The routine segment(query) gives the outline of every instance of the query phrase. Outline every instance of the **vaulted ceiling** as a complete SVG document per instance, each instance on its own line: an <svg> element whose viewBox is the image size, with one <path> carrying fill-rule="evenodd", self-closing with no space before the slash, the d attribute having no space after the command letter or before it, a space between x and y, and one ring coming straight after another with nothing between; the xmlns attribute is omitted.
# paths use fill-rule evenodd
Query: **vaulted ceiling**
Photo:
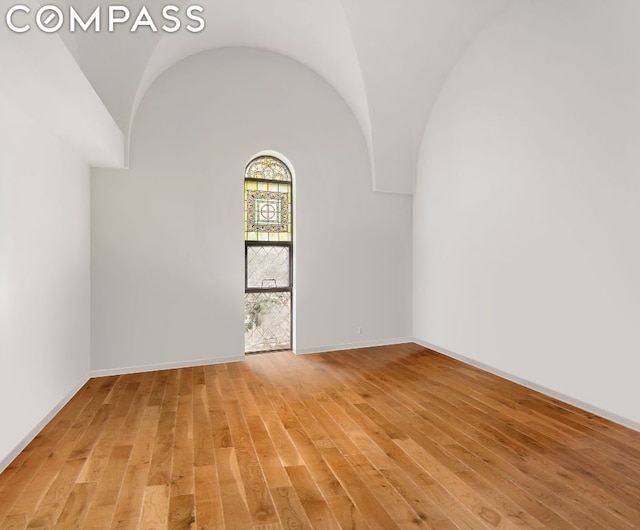
<svg viewBox="0 0 640 530"><path fill-rule="evenodd" d="M285 55L315 71L343 97L359 123L368 146L372 171L372 187L377 191L412 194L418 155L426 125L444 82L461 57L485 28L495 25L497 18L547 4L556 11L566 9L572 16L596 17L603 27L619 28L623 20L636 21L637 1L621 0L610 2L566 0L562 3L524 0L198 0L205 10L206 30L196 34L184 31L168 34L142 28L133 34L125 24L113 33L92 31L46 35L36 31L15 35L3 28L0 32L0 89L41 122L78 148L91 165L125 165L131 130L137 109L148 88L165 70L192 54L214 48L239 46L260 48ZM99 4L106 13L109 2L81 3L64 0L57 3L65 12L71 5L86 17ZM136 14L144 4L140 0L127 0L126 5ZM173 1L183 10L194 2L187 0ZM162 3L149 7L158 18ZM1 0L4 14L11 2Z"/></svg>
<svg viewBox="0 0 640 530"><path fill-rule="evenodd" d="M282 54L302 63L325 79L346 101L360 124L369 149L374 190L412 194L417 155L428 118L445 79L464 51L487 24L508 8L511 0L304 0L201 0L207 25L206 30L196 34L185 31L169 34L153 33L145 27L132 34L126 27L118 28L115 33L93 31L59 34L69 51L121 130L127 143L137 108L148 88L160 74L185 57L212 48L235 46L257 47ZM64 9L71 4L86 16L97 4L81 6L67 0L57 4ZM134 14L144 4L139 0L125 2ZM172 3L184 9L193 2L177 0ZM110 4L102 1L103 10ZM159 14L161 4L154 7Z"/></svg>

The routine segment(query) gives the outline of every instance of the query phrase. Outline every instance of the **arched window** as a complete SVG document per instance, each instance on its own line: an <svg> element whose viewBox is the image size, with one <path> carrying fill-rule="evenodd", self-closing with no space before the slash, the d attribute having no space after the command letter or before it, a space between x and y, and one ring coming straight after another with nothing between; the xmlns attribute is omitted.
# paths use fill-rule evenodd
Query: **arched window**
<svg viewBox="0 0 640 530"><path fill-rule="evenodd" d="M253 159L246 168L244 184L245 210L245 352L250 353L291 349L292 325L293 250L293 201L291 172L284 162L273 156L260 156Z"/></svg>

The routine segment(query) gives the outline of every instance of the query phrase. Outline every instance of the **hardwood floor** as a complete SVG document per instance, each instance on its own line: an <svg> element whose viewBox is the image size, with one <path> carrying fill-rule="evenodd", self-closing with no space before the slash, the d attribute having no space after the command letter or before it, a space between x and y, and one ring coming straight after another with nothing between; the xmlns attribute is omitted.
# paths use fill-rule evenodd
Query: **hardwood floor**
<svg viewBox="0 0 640 530"><path fill-rule="evenodd" d="M246 362L92 379L0 476L0 528L177 529L378 528L480 529L485 528L640 528L640 434L410 343L406 345L305 356L282 353L249 356Z"/></svg>

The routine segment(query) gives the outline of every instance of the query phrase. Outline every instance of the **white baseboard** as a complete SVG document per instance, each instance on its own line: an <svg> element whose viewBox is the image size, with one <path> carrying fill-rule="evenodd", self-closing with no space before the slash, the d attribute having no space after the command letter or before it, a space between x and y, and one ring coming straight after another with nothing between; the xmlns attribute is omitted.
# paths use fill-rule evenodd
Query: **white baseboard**
<svg viewBox="0 0 640 530"><path fill-rule="evenodd" d="M413 342L444 355L498 376L556 399L624 426L634 430L640 432L640 423L634 421L564 394L527 380L482 363L419 339L414 338Z"/></svg>
<svg viewBox="0 0 640 530"><path fill-rule="evenodd" d="M294 353L298 355L308 354L323 353L335 351L347 350L364 348L382 346L387 346L408 343L415 342L414 338L408 337L403 338L385 339L381 340L361 342L310 348L295 348Z"/></svg>
<svg viewBox="0 0 640 530"><path fill-rule="evenodd" d="M205 359L144 365L107 369L93 370L89 373L91 377L100 377L129 374L163 370L192 367L243 361L245 357L243 353L240 355Z"/></svg>
<svg viewBox="0 0 640 530"><path fill-rule="evenodd" d="M89 373L81 378L80 382L74 386L72 390L56 405L51 410L23 439L13 450L0 461L0 473L6 469L11 463L29 444L55 416L75 395L90 378Z"/></svg>

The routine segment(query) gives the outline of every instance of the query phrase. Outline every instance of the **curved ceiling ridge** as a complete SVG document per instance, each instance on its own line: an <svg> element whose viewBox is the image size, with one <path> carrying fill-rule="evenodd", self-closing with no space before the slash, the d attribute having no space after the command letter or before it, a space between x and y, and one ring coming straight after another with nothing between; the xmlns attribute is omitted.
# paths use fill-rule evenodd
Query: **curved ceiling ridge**
<svg viewBox="0 0 640 530"><path fill-rule="evenodd" d="M212 49L230 47L250 47L280 54L300 63L316 73L341 95L359 123L369 152L372 186L375 191L409 194L413 192L418 153L430 113L445 81L455 65L486 24L514 0L359 0L201 0L200 4L205 8L207 29L199 33L148 34L78 35L74 42L78 62L103 102L125 134L128 143L138 107L150 86L168 69L189 56Z"/></svg>
<svg viewBox="0 0 640 530"><path fill-rule="evenodd" d="M257 3L251 0L208 0L204 3L208 14L207 31L197 35L185 34L164 35L159 39L150 56L132 100L127 130L131 130L137 109L148 89L163 72L187 57L208 50L230 47L243 47L256 48L283 55L302 64L320 76L340 94L356 117L360 125L371 153L371 135L367 97L355 48L342 5L340 0L318 0L302 5L294 0L275 0Z"/></svg>

